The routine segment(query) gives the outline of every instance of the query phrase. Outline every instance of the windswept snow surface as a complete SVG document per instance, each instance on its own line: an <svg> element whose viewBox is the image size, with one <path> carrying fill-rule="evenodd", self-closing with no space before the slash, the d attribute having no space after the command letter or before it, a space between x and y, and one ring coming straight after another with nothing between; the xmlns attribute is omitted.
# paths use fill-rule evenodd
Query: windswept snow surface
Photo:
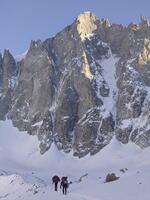
<svg viewBox="0 0 150 200"><path fill-rule="evenodd" d="M88 155L81 159L76 158L72 156L72 153L68 154L58 151L54 144L53 144L51 149L43 155L40 155L36 136L29 136L27 133L21 132L14 128L9 120L4 122L0 121L0 199L9 200L44 200L48 199L57 200L61 200L64 198L67 200L140 200L149 200L150 198L149 182L150 178L150 161L149 157L150 153L150 148L142 150L134 144L130 143L126 145L119 143L114 137L110 144L104 148L101 152L93 156ZM69 188L67 196L63 196L60 190L57 192L53 192L53 186L51 182L51 179L54 174L61 176L67 175L69 179L72 183ZM117 181L106 183L105 182L106 175L113 172L120 177Z"/></svg>

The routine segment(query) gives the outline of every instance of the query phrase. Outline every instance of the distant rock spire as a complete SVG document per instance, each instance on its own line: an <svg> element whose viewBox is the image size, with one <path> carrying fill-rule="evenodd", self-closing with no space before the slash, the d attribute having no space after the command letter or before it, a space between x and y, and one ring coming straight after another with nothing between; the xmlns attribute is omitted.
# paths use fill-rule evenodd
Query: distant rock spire
<svg viewBox="0 0 150 200"><path fill-rule="evenodd" d="M9 87L11 87L11 85L12 85L10 80L12 76L13 77L17 75L17 66L14 58L10 52L9 49L5 49L4 52L2 60L3 80L3 87L5 92L7 92Z"/></svg>
<svg viewBox="0 0 150 200"><path fill-rule="evenodd" d="M85 12L83 13L82 13L78 16L76 20L77 30L81 38L81 40L83 40L89 35L93 34L94 31L97 30L97 23L96 25L97 18L95 14L91 12Z"/></svg>
<svg viewBox="0 0 150 200"><path fill-rule="evenodd" d="M141 15L140 18L141 22L146 21L146 20L145 16Z"/></svg>
<svg viewBox="0 0 150 200"><path fill-rule="evenodd" d="M110 23L108 19L106 18L107 19L103 18L101 20L103 26L105 27L109 27L110 25Z"/></svg>
<svg viewBox="0 0 150 200"><path fill-rule="evenodd" d="M128 26L128 28L133 29L131 30L137 31L139 29L139 25L133 22L131 22Z"/></svg>
<svg viewBox="0 0 150 200"><path fill-rule="evenodd" d="M40 39L36 41L35 40L31 40L30 46L29 50L30 50L34 49L38 47L42 44L42 41Z"/></svg>
<svg viewBox="0 0 150 200"><path fill-rule="evenodd" d="M149 22L146 18L146 17L142 15L141 17L140 15L140 19L141 21L139 25L140 25L140 28L145 28L149 26Z"/></svg>

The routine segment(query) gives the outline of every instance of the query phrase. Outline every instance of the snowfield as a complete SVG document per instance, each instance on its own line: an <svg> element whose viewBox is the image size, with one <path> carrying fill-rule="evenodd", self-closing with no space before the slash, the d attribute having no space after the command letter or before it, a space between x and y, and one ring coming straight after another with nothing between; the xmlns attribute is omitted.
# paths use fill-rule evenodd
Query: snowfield
<svg viewBox="0 0 150 200"><path fill-rule="evenodd" d="M20 132L12 126L11 121L6 121L4 122L0 121L0 200L49 200L47 199L56 200L60 200L64 199L69 200L150 200L150 194L149 184L150 176L150 148L142 150L139 147L132 143L124 145L118 142L114 137L110 144L104 148L101 152L93 156L88 155L81 159L72 156L72 153L68 154L58 151L54 144L48 152L43 155L40 155L36 136L30 136L24 132ZM61 191L55 192L53 190L53 186L51 182L51 177L56 174L62 176L66 175L72 183L69 187L68 193L65 197ZM105 178L108 173L114 173L120 178L114 182L105 183Z"/></svg>

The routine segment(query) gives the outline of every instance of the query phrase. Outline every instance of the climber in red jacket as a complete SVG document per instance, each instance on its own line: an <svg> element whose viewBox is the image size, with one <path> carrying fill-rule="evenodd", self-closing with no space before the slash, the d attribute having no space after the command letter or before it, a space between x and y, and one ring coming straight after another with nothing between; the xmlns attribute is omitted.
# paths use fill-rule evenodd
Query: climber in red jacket
<svg viewBox="0 0 150 200"><path fill-rule="evenodd" d="M58 182L60 182L60 178L56 175L52 177L52 183L54 183L54 188L56 192L58 187Z"/></svg>

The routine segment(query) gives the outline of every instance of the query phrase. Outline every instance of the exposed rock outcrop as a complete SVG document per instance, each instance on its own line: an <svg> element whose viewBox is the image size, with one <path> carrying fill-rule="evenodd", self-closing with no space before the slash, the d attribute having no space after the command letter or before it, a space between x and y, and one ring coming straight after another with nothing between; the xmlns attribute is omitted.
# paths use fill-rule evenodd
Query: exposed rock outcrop
<svg viewBox="0 0 150 200"><path fill-rule="evenodd" d="M107 19L98 19L93 13L85 12L75 19L73 23L60 32L54 37L43 41L31 41L30 48L22 60L16 61L7 49L2 57L0 54L0 119L3 120L7 118L11 119L14 125L21 131L26 131L30 134L37 135L40 142L41 154L45 153L50 147L53 142L61 149L66 152L73 150L75 156L81 157L89 154L95 154L108 144L114 135L123 143L132 141L142 147L150 146L150 126L149 128L150 95L150 28L148 20L142 17L140 24L131 23L127 26L115 24L110 24Z"/></svg>

